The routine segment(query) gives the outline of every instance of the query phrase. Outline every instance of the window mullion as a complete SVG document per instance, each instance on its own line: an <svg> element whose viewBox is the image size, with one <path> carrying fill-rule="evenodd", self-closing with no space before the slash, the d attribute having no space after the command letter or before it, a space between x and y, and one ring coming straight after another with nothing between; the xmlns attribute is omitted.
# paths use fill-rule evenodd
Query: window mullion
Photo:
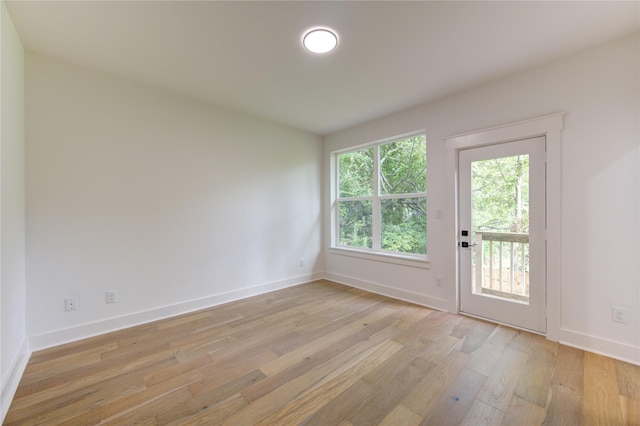
<svg viewBox="0 0 640 426"><path fill-rule="evenodd" d="M421 192L419 193L395 194L380 195L378 200L397 199L402 199L421 198L425 198L427 194L425 193L427 192Z"/></svg>
<svg viewBox="0 0 640 426"><path fill-rule="evenodd" d="M373 190L372 213L372 248L375 250L381 250L381 209L379 196L380 180L380 167L379 163L380 157L380 145L376 145L374 151L374 185Z"/></svg>
<svg viewBox="0 0 640 426"><path fill-rule="evenodd" d="M370 201L374 198L371 196L361 196L359 197L344 197L336 198L337 203L338 202L353 201Z"/></svg>

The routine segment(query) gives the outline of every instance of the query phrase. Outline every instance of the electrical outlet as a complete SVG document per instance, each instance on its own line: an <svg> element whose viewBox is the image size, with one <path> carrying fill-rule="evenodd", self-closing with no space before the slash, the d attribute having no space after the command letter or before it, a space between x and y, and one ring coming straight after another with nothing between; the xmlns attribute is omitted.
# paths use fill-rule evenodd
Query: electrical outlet
<svg viewBox="0 0 640 426"><path fill-rule="evenodd" d="M305 263L304 258L300 258L299 262L299 266L301 267L305 267L304 266Z"/></svg>
<svg viewBox="0 0 640 426"><path fill-rule="evenodd" d="M445 280L441 277L437 277L436 282L436 286L439 287L443 287L444 281Z"/></svg>
<svg viewBox="0 0 640 426"><path fill-rule="evenodd" d="M117 291L113 290L106 292L106 303L108 304L117 303Z"/></svg>
<svg viewBox="0 0 640 426"><path fill-rule="evenodd" d="M65 311L73 311L78 309L78 298L76 297L69 297L65 299Z"/></svg>
<svg viewBox="0 0 640 426"><path fill-rule="evenodd" d="M617 322L625 324L627 323L627 311L625 308L617 307L612 307L612 321Z"/></svg>

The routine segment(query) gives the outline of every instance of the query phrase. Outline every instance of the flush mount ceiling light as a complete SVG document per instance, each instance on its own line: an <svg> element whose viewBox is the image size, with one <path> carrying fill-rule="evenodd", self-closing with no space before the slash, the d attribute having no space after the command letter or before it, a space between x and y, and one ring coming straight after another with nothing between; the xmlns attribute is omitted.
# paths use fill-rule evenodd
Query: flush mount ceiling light
<svg viewBox="0 0 640 426"><path fill-rule="evenodd" d="M313 53L327 53L335 49L338 43L338 38L335 32L326 28L316 28L306 32L303 38L303 44L306 49Z"/></svg>

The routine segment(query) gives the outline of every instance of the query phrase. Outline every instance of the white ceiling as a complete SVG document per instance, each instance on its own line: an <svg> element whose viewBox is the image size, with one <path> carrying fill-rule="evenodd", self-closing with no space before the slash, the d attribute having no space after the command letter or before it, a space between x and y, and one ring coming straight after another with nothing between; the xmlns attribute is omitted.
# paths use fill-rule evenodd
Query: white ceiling
<svg viewBox="0 0 640 426"><path fill-rule="evenodd" d="M165 88L315 133L323 135L409 107L473 87L640 31L640 3L634 1L568 2L364 2L324 1L320 2L166 1L23 1L5 1L25 49ZM311 55L302 48L301 40L304 30L319 25L329 26L339 32L340 44L331 55Z"/></svg>

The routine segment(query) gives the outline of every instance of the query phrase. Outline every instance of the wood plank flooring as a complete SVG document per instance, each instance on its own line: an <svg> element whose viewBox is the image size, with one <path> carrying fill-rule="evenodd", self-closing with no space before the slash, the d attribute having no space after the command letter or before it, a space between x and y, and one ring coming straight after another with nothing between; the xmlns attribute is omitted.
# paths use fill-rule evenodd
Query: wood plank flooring
<svg viewBox="0 0 640 426"><path fill-rule="evenodd" d="M27 367L5 421L5 425L255 425L537 425L640 425L640 367L551 342L540 336L473 319L440 312L325 281L318 281L193 313L92 338L34 353Z"/></svg>

